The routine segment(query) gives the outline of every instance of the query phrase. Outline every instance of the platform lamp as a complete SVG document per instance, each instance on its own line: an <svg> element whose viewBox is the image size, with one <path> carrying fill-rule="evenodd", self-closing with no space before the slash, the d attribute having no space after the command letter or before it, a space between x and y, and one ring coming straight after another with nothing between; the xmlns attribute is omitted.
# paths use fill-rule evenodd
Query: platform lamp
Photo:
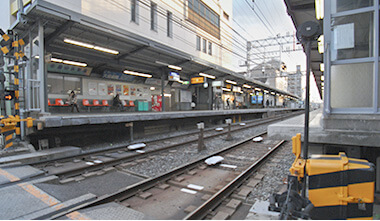
<svg viewBox="0 0 380 221"><path fill-rule="evenodd" d="M307 64L306 75L306 86L305 109L305 114L304 137L304 143L302 151L304 160L308 159L308 150L309 128L309 116L310 94L310 80L311 58L310 60L311 52L311 46L312 42L316 42L319 37L322 33L321 27L318 23L311 21L307 21L299 26L297 30L297 37L299 41L303 44L306 49ZM306 179L304 179L303 184L302 192L302 196L305 197L306 195Z"/></svg>

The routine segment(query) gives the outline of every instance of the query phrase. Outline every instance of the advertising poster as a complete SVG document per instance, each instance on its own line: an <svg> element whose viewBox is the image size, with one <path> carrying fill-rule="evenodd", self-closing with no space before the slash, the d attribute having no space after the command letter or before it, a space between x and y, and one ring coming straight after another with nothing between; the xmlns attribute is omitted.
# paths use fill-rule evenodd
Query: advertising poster
<svg viewBox="0 0 380 221"><path fill-rule="evenodd" d="M121 95L121 85L116 85L116 94L117 94Z"/></svg>
<svg viewBox="0 0 380 221"><path fill-rule="evenodd" d="M253 104L257 104L257 95L253 95L252 97L251 95L251 103Z"/></svg>
<svg viewBox="0 0 380 221"><path fill-rule="evenodd" d="M112 95L113 97L114 93L114 85L112 84L108 84L108 95Z"/></svg>
<svg viewBox="0 0 380 221"><path fill-rule="evenodd" d="M88 89L89 95L96 95L98 94L97 90L98 91L97 83L93 82L88 82Z"/></svg>
<svg viewBox="0 0 380 221"><path fill-rule="evenodd" d="M129 93L129 86L127 85L123 85L123 95L127 95L128 97Z"/></svg>
<svg viewBox="0 0 380 221"><path fill-rule="evenodd" d="M260 92L259 91L257 100L258 104L263 104L263 94L264 93Z"/></svg>
<svg viewBox="0 0 380 221"><path fill-rule="evenodd" d="M136 90L135 86L130 86L130 95L132 96L136 96Z"/></svg>
<svg viewBox="0 0 380 221"><path fill-rule="evenodd" d="M162 111L162 99L161 95L152 95L152 110L156 112L158 112Z"/></svg>
<svg viewBox="0 0 380 221"><path fill-rule="evenodd" d="M102 83L99 83L98 86L98 94L101 95L107 95L107 89L106 84Z"/></svg>

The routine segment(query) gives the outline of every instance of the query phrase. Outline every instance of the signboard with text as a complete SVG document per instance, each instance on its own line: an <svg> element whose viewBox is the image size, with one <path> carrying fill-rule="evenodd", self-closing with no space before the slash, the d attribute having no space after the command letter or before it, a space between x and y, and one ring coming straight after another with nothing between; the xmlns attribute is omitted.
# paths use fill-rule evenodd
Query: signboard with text
<svg viewBox="0 0 380 221"><path fill-rule="evenodd" d="M199 84L204 83L204 77L193 77L195 78L191 78L191 84Z"/></svg>

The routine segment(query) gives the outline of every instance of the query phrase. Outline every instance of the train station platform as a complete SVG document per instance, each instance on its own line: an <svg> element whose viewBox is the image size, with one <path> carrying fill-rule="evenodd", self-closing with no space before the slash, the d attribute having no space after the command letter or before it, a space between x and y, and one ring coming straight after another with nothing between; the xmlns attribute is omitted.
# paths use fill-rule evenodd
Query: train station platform
<svg viewBox="0 0 380 221"><path fill-rule="evenodd" d="M325 121L322 108L314 111L310 112L309 125L309 142L317 144L342 145L355 146L362 146L375 147L379 146L380 132L376 131L372 131L355 129L357 124L355 122L348 126L352 128L351 130L335 129L330 129L335 127L330 125L327 129L325 123L328 122L331 124L331 121ZM268 136L274 139L282 139L289 140L298 133L301 133L303 140L304 134L304 114L291 118L268 126Z"/></svg>
<svg viewBox="0 0 380 221"><path fill-rule="evenodd" d="M161 112L138 112L116 113L78 113L56 114L41 117L35 122L42 122L44 128L71 126L86 125L99 124L120 123L144 121L166 120L190 118L203 118L221 116L231 117L240 115L261 114L264 116L273 116L277 113L297 111L301 109L283 108L266 108L264 109L248 109L226 110L206 110Z"/></svg>

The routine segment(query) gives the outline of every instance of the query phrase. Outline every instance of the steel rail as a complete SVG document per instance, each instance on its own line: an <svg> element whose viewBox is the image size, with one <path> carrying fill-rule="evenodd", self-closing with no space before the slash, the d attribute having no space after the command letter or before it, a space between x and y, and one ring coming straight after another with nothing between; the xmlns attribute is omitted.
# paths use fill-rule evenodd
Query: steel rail
<svg viewBox="0 0 380 221"><path fill-rule="evenodd" d="M227 152L245 143L252 141L252 139L258 136L261 136L267 133L266 130L265 132L259 133L244 140L237 143L231 145L227 147L222 150L217 151L209 155L193 161L185 165L176 168L166 173L153 178L148 179L134 184L118 191L112 194L107 195L99 197L94 201L86 203L70 209L64 212L62 212L51 217L48 219L54 219L65 215L69 213L77 210L99 205L115 201L121 201L137 194L137 193L150 188L154 186L159 182L163 182L175 176L193 168L208 158L212 156L219 155Z"/></svg>
<svg viewBox="0 0 380 221"><path fill-rule="evenodd" d="M227 197L232 194L234 190L238 187L254 172L281 146L286 140L281 140L275 147L269 151L263 156L249 167L233 180L204 203L199 207L189 214L183 219L188 220L199 220L205 217L209 212L215 208Z"/></svg>

